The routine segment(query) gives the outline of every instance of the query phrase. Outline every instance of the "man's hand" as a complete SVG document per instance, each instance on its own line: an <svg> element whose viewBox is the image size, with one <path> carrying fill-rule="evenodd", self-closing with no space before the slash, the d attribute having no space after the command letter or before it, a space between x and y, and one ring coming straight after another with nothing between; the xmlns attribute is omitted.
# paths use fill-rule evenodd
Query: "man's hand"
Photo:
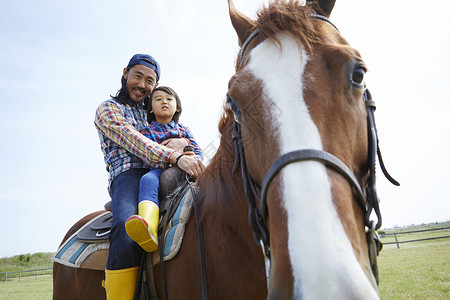
<svg viewBox="0 0 450 300"><path fill-rule="evenodd" d="M161 144L176 151L181 153L183 152L183 148L188 144L187 140L183 138L173 138L165 140L161 143Z"/></svg>
<svg viewBox="0 0 450 300"><path fill-rule="evenodd" d="M192 179L196 179L197 178L202 174L206 167L201 160L196 157L198 156L192 155L184 155L178 160L177 165L180 169L186 172ZM175 164L176 159L182 154L175 152L170 156L169 161L170 163Z"/></svg>

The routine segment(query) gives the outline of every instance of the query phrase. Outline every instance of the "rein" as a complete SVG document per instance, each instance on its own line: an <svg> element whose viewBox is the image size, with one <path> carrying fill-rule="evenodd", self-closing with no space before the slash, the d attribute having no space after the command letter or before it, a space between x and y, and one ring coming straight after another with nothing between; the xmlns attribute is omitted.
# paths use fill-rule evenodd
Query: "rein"
<svg viewBox="0 0 450 300"><path fill-rule="evenodd" d="M378 284L378 274L376 257L381 249L381 244L375 231L381 227L382 221L376 189L375 171L376 157L378 157L383 173L389 181L395 185L400 185L388 173L384 165L378 143L378 139L374 116L375 104L368 89L366 87L363 98L367 113L369 153L368 157L369 171L369 178L364 192L354 174L341 160L329 153L321 150L311 149L302 149L289 152L278 158L271 166L265 176L261 187L253 180L247 168L241 132L241 127L237 117L240 113L240 109L237 103L231 96L227 95L231 110L234 114L233 135L235 150L235 162L233 168L233 175L240 165L245 195L250 209L248 217L255 241L261 245L266 259L270 261L270 236L267 224L268 211L267 206L267 193L271 183L277 174L285 167L290 164L303 161L319 161L341 174L349 183L356 193L358 202L364 214L364 223L368 230L366 234L372 271ZM257 28L243 44L240 51L238 64L241 64L247 47L253 39L260 33ZM312 13L310 17L327 22L337 29L326 17ZM373 210L378 219L376 224L369 218ZM256 200L259 199L259 207ZM260 196L257 195L260 190Z"/></svg>
<svg viewBox="0 0 450 300"><path fill-rule="evenodd" d="M203 235L202 231L202 227L199 222L199 216L196 191L189 179L188 174L185 174L185 182L182 187L188 186L192 193L192 204L194 208L194 212L197 228L197 232L199 249L201 278L202 296L202 300L206 300L208 299L207 295L206 264ZM165 239L165 235L163 234L160 239L160 265L162 285L163 297L164 300L168 300L164 271L164 255ZM171 218L167 218L163 228L163 233L165 233L169 222ZM169 211L177 208L172 206L173 202L172 201L169 207ZM180 192L185 189L181 188L174 197L174 200Z"/></svg>

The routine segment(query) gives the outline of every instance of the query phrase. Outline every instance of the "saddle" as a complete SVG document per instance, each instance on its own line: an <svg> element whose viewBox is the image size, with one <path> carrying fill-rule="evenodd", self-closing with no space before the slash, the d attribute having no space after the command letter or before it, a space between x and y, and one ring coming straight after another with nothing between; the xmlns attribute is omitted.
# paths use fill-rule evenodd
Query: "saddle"
<svg viewBox="0 0 450 300"><path fill-rule="evenodd" d="M172 258L177 254L180 247L185 226L190 215L191 199L191 195L185 173L177 167L173 167L166 170L161 174L159 198L160 204L160 218L159 235L162 242L161 247L164 253L164 260L168 260ZM112 207L110 201L104 205L106 212L96 217L81 228L73 235L58 249L53 258L54 261L71 267L104 270L106 266L106 261L108 256L109 244L109 236L112 224ZM153 260L154 265L160 261L158 255L153 256L159 259Z"/></svg>
<svg viewBox="0 0 450 300"><path fill-rule="evenodd" d="M182 198L178 197L174 197L182 192L186 192L186 181L185 174L182 170L175 166L167 169L161 174L160 181L159 202L160 216L165 216L168 211L172 214L168 216L170 220L175 212L172 207L177 207ZM108 241L110 231L112 224L112 204L110 200L104 206L105 211L106 210L110 212L97 219L88 226L84 227L78 234L78 239L89 242L99 242ZM176 202L170 201L173 197Z"/></svg>
<svg viewBox="0 0 450 300"><path fill-rule="evenodd" d="M99 242L108 241L109 236L112 224L112 213L110 210L108 213L104 214L97 218L88 226L84 226L81 231L77 235L80 240L91 242Z"/></svg>

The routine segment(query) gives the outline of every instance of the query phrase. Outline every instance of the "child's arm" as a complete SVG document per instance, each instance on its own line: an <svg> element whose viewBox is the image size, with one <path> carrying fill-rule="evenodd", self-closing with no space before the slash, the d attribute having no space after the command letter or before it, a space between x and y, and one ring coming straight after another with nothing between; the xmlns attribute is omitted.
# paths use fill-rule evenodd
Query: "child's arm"
<svg viewBox="0 0 450 300"><path fill-rule="evenodd" d="M106 101L99 106L96 112L95 123L96 127L107 137L144 161L145 163L154 168L164 168L168 165L169 159L174 150L168 148L148 139L126 120L115 103Z"/></svg>
<svg viewBox="0 0 450 300"><path fill-rule="evenodd" d="M187 126L183 126L184 130L184 137L188 140L190 144L194 146L194 152L202 161L203 159L203 155L202 151L200 147L196 141L194 137Z"/></svg>

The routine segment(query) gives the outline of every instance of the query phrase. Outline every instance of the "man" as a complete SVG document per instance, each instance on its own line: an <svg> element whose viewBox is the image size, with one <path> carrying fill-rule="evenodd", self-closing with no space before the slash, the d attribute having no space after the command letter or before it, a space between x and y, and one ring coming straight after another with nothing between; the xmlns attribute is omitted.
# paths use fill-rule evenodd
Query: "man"
<svg viewBox="0 0 450 300"><path fill-rule="evenodd" d="M147 126L147 114L143 107L144 101L148 101L148 97L157 85L160 78L160 66L152 56L145 54L136 54L131 59L127 67L123 69L122 86L115 96L101 104L97 109L94 122L98 131L102 150L109 175L109 182L108 189L112 200L113 224L111 229L109 254L105 276L105 287L108 299L133 299L139 263L143 254L142 249L128 237L124 225L127 218L138 213L138 198L140 178L148 171L148 166L155 168L165 168L171 164L176 165L193 177L199 176L203 171L205 167L201 161L193 157L181 155L181 150L187 143L185 139L173 139L165 146L156 143L139 133L140 128ZM146 215L156 217L160 211L146 211Z"/></svg>

